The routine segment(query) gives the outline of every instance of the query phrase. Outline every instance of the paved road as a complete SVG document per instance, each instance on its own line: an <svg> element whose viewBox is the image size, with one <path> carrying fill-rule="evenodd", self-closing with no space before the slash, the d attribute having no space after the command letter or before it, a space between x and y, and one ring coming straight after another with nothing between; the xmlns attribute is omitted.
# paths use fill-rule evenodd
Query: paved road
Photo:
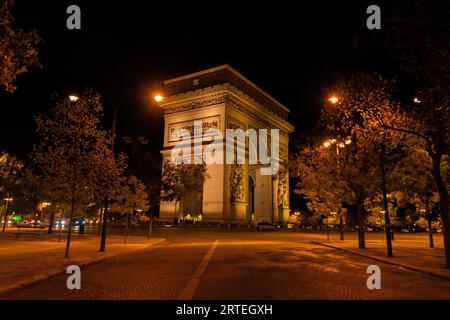
<svg viewBox="0 0 450 320"><path fill-rule="evenodd" d="M450 299L450 282L434 278L424 275L309 243L314 236L283 232L254 232L233 230L160 228L155 230L155 235L167 238L166 242L156 247L117 257L87 267L82 270L82 290L67 290L65 274L46 282L4 296L0 299L201 299ZM379 264L382 272L382 290L368 290L366 286L367 275L366 270L370 264Z"/></svg>

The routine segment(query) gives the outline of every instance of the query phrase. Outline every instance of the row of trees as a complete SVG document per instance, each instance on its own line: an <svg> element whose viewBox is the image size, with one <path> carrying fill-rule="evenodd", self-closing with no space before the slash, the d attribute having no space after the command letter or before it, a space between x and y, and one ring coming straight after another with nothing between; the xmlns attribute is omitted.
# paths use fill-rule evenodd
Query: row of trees
<svg viewBox="0 0 450 320"><path fill-rule="evenodd" d="M450 50L448 37L440 37L450 31L447 19L449 8L448 4L419 1L405 2L396 0L393 11L395 15L386 22L382 42L398 63L401 73L400 77L389 79L378 74L360 72L347 76L340 76L325 90L326 96L333 96L323 110L319 126L325 134L318 136L316 141L310 141L294 156L292 171L301 178L305 194L313 201L321 203L334 211L339 210L343 203L354 205L354 218L359 226L359 247L365 248L364 227L369 207L379 202L385 212L385 220L388 255L392 255L390 232L389 195L411 202L421 209L429 221L433 219L432 200L434 196L442 224L447 267L450 267L450 225L448 185L449 181L450 117L449 94L450 84L449 80ZM409 79L411 94L402 94L400 89L403 79ZM325 148L322 144L325 136L332 141L325 145L333 144L334 148Z"/></svg>
<svg viewBox="0 0 450 320"><path fill-rule="evenodd" d="M94 209L102 208L102 226L100 251L105 251L107 222L110 210L124 214L128 223L129 216L138 210L144 213L148 211L150 205L147 189L141 180L132 174L127 166L127 156L122 152L116 157L112 149L113 138L110 132L101 127L103 107L100 96L91 90L87 90L77 98L70 100L66 95L54 97L55 104L49 116L41 114L36 116L36 129L38 140L31 153L28 166L5 153L0 157L1 169L0 192L18 199L25 198L31 201L32 206L43 200L51 202L53 207L63 209L70 221L77 215L82 215ZM66 250L66 258L69 253L71 234L71 228L69 228ZM53 208L49 224L49 233L51 233L55 211Z"/></svg>
<svg viewBox="0 0 450 320"><path fill-rule="evenodd" d="M38 51L37 47L42 41L36 30L26 31L15 26L15 20L11 13L11 9L14 3L14 0L3 0L0 4L0 87L8 92L14 92L17 88L14 82L18 76L28 71L31 66L41 67L38 57Z"/></svg>
<svg viewBox="0 0 450 320"><path fill-rule="evenodd" d="M432 210L432 200L437 202L436 208L440 208L439 193L433 182L432 160L425 150L419 147L417 138L413 135L387 128L380 121L380 117L392 118L395 112L404 112L400 105L392 102L390 91L391 82L385 80L378 75L364 74L357 74L348 78L341 78L330 90L340 97L336 103L328 105L323 112L321 123L324 130L310 141L294 156L292 163L293 173L301 178L301 188L298 192L303 193L309 200L310 211L323 212L337 211L340 216L343 205L347 210L349 220L359 227L359 248L365 248L364 231L369 211L384 211L385 215L382 225L386 227L387 239L390 239L390 222L393 209L392 202L402 207L402 203L412 204L427 221L429 229L437 211ZM449 177L448 156L444 156L439 173L446 186ZM388 254L392 256L392 250L388 244Z"/></svg>
<svg viewBox="0 0 450 320"><path fill-rule="evenodd" d="M52 228L56 212L62 216L67 215L70 219L75 216L85 216L101 208L103 225L100 251L105 251L106 233L109 211L118 212L126 216L127 227L130 215L137 210L144 213L149 210L149 205L159 203L159 190L160 158L142 146L149 140L143 137L136 139L124 138L125 145L128 146L131 161L122 152L116 157L113 151L114 137L109 131L102 129L103 109L100 96L91 90L87 90L77 99L70 100L64 95L54 97L55 104L49 116L40 114L36 118L38 141L26 163L4 152L0 153L0 197L13 200L13 209L25 214L34 215L42 201L52 202L48 233L52 233ZM14 4L14 0L5 0L0 5L0 87L7 92L13 93L17 88L14 82L22 74L28 71L31 66L42 67L38 57L38 45L43 42L36 30L26 31L17 27L11 9ZM66 250L66 257L69 252L71 233L70 227ZM3 207L5 214L5 224L8 212Z"/></svg>
<svg viewBox="0 0 450 320"><path fill-rule="evenodd" d="M75 216L88 216L95 212L100 211L102 215L98 221L102 221L100 252L105 250L106 228L110 212L118 212L126 217L127 235L130 217L136 210L145 214L152 206L152 215L160 200L161 181L162 179L162 200L179 202L186 193L199 197L202 189L202 183L206 177L206 167L202 165L176 165L165 162L164 173L161 179L161 157L148 147L149 141L146 137L123 137L122 149L127 151L129 158L122 152L117 157L114 152L114 124L111 132L102 128L103 108L100 95L88 89L81 96L70 99L65 95L54 96L55 104L49 117L40 113L36 118L38 142L34 147L26 166L23 161L19 160L5 152L0 154L0 197L14 197L14 209L25 215L35 216L36 210L44 210L38 206L44 201L52 203L48 232L51 234L56 212L61 216L67 215L70 220ZM31 66L41 67L38 57L38 45L43 42L36 30L26 31L16 27L11 11L14 1L6 0L0 6L0 35L2 40L0 44L0 85L5 91L12 93L18 88L14 83L18 76L28 71ZM66 251L68 257L71 235L71 228L69 228ZM8 212L3 207L5 214L5 225ZM151 216L149 226L151 228Z"/></svg>

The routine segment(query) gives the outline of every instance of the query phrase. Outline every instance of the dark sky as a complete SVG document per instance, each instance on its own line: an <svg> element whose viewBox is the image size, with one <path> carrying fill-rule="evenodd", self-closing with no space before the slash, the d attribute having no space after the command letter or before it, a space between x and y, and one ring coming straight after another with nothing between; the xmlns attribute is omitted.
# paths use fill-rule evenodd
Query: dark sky
<svg viewBox="0 0 450 320"><path fill-rule="evenodd" d="M324 101L321 90L335 73L348 73L357 69L385 72L393 68L384 51L369 48L356 50L352 45L355 32L371 33L365 27L367 15L366 8L374 1L314 1L308 4L303 1L165 1L161 2L136 0L118 1L80 0L62 1L45 1L17 0L13 13L16 17L18 26L28 29L36 28L45 42L40 48L40 56L43 66L42 70L34 69L17 80L18 90L15 94L0 93L1 120L0 125L0 148L21 156L28 154L35 139L33 116L39 112L47 112L51 106L50 96L53 91L68 92L90 86L116 101L127 95L119 115L118 131L123 134L146 133L157 148L162 144L162 112L149 103L151 91L156 89L161 80L227 62L291 109L290 121L295 125L297 134L312 127L317 117L320 106ZM66 7L71 4L79 4L82 12L82 27L80 31L66 29ZM389 12L389 3L378 1L383 19ZM106 115L111 116L111 105L105 103Z"/></svg>

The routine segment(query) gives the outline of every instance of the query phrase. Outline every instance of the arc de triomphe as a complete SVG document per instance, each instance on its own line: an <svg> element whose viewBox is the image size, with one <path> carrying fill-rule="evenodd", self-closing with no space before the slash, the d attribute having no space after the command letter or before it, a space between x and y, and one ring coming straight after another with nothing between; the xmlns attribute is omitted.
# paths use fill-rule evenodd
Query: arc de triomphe
<svg viewBox="0 0 450 320"><path fill-rule="evenodd" d="M289 182L288 171L285 166L288 159L288 135L294 128L288 121L289 110L283 105L228 65L224 65L164 81L165 100L160 105L164 109L165 129L164 136L163 161L171 158L171 150L177 144L171 133L182 128L192 128L195 121L202 121L203 130L212 128L220 131L225 138L225 129L279 129L279 171L272 175L263 175L260 170L261 164L250 164L248 160L243 164L206 164L208 177L203 185L201 196L191 197L187 194L180 202L160 202L160 220L167 221L187 217L212 222L248 224L263 221L286 223L289 216ZM248 156L248 145L246 151ZM204 143L203 148L208 144Z"/></svg>

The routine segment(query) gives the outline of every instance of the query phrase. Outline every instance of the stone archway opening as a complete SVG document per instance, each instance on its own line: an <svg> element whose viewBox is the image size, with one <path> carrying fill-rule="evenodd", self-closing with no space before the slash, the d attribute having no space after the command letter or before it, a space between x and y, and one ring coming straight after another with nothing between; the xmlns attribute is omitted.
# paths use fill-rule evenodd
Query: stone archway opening
<svg viewBox="0 0 450 320"><path fill-rule="evenodd" d="M203 212L203 199L202 195L203 191L203 185L201 189L202 190L188 190L183 198L183 218L190 217L194 218L195 217L201 216Z"/></svg>

